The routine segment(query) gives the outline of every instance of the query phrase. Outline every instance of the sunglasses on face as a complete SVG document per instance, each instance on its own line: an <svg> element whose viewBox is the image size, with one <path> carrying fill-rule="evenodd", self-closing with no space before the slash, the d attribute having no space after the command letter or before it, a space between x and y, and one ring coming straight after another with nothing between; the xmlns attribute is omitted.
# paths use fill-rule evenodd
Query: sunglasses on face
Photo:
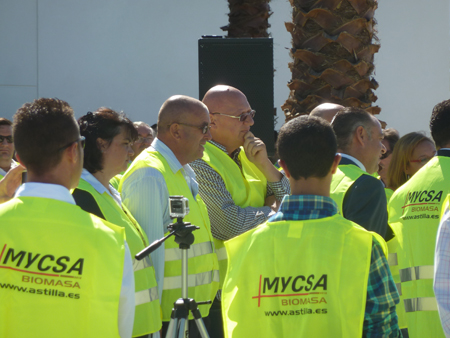
<svg viewBox="0 0 450 338"><path fill-rule="evenodd" d="M186 126L199 129L200 131L201 129L202 134L206 134L209 130L212 127L208 124L206 124L202 126L197 126L183 123L177 122L175 122L175 123Z"/></svg>
<svg viewBox="0 0 450 338"><path fill-rule="evenodd" d="M210 113L214 115L216 114L224 116L227 116L231 118L238 119L239 119L240 122L242 122L246 121L247 117L250 116L253 118L255 117L256 111L254 110L252 110L248 112L245 112L237 116L230 115L217 112L212 113Z"/></svg>
<svg viewBox="0 0 450 338"><path fill-rule="evenodd" d="M0 134L0 144L4 142L5 139L7 142L7 143L11 144L13 143L13 139L12 135L8 136L1 136Z"/></svg>

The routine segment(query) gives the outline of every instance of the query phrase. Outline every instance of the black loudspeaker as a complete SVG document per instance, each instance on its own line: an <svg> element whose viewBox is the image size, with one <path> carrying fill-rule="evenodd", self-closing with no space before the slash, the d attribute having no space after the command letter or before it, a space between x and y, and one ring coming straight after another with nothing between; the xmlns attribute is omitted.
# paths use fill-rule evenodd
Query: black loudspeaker
<svg viewBox="0 0 450 338"><path fill-rule="evenodd" d="M212 87L219 84L229 85L239 89L245 94L251 107L256 111L255 122L250 130L265 143L269 156L274 154L274 117L275 113L273 93L273 79L274 75L273 60L273 38L226 38L205 36L198 41L199 55L199 99L201 100L206 92Z"/></svg>

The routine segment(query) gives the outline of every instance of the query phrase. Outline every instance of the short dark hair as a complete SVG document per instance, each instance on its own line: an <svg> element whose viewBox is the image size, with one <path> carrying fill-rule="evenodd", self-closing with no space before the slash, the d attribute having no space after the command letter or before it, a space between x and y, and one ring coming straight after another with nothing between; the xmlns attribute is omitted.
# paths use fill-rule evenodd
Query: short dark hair
<svg viewBox="0 0 450 338"><path fill-rule="evenodd" d="M329 123L325 120L318 117L305 115L296 118L285 124L280 130L276 146L280 159L284 161L292 177L297 180L301 177L305 178L314 177L323 178L330 172L337 150L337 144L335 135Z"/></svg>
<svg viewBox="0 0 450 338"><path fill-rule="evenodd" d="M100 138L106 141L110 144L115 136L121 133L121 127L124 127L129 134L131 141L137 140L138 135L137 131L133 124L126 116L123 112L117 112L111 109L102 106L93 113L89 112L78 120L81 135L85 137L86 141L84 152L84 168L93 173L103 170L103 155L97 143L97 139Z"/></svg>
<svg viewBox="0 0 450 338"><path fill-rule="evenodd" d="M391 150L392 152L393 150L395 145L398 141L400 137L399 134L399 133L396 129L392 128L388 128L383 130L384 141L385 139L388 143Z"/></svg>
<svg viewBox="0 0 450 338"><path fill-rule="evenodd" d="M14 116L13 133L15 148L20 158L25 165L27 169L39 175L41 175L55 167L60 163L62 156L60 149L77 140L79 136L79 130L72 109L67 102L54 98L40 98L30 103L26 103L18 110Z"/></svg>
<svg viewBox="0 0 450 338"><path fill-rule="evenodd" d="M4 125L8 126L12 126L14 124L11 121L5 118L0 117L0 126Z"/></svg>
<svg viewBox="0 0 450 338"><path fill-rule="evenodd" d="M450 100L446 100L441 102L434 106L430 122L430 129L432 137L437 147L441 148L445 146L450 142Z"/></svg>
<svg viewBox="0 0 450 338"><path fill-rule="evenodd" d="M374 123L372 115L363 109L355 107L347 107L340 110L335 116L331 124L335 133L337 140L338 148L344 151L347 150L351 143L353 135L355 131L359 126L363 126L367 131L371 138L371 128Z"/></svg>

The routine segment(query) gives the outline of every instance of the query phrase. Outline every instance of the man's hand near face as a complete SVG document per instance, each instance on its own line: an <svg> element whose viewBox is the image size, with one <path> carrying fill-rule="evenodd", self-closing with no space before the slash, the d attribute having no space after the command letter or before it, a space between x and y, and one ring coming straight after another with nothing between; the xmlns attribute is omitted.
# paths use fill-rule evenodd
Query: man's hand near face
<svg viewBox="0 0 450 338"><path fill-rule="evenodd" d="M3 203L9 200L13 197L15 192L22 183L22 172L26 169L22 165L18 165L18 166L8 171L4 178L0 180L0 203Z"/></svg>
<svg viewBox="0 0 450 338"><path fill-rule="evenodd" d="M253 133L249 131L245 134L244 139L244 143L243 147L246 155L249 160L258 167L258 168L265 176L269 182L276 182L281 181L282 175L273 165L270 161L268 157L266 147L262 140L255 137Z"/></svg>

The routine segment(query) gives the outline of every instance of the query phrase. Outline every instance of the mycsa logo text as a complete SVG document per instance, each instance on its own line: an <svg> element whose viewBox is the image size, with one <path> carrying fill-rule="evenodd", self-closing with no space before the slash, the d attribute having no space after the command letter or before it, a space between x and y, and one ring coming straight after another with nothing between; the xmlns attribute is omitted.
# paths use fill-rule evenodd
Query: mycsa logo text
<svg viewBox="0 0 450 338"><path fill-rule="evenodd" d="M27 273L50 276L57 277L68 277L81 276L83 274L84 258L72 258L68 256L64 256L56 257L51 254L45 254L29 252L22 250L17 250L12 247L7 247L7 244L5 244L0 254L0 268L4 268Z"/></svg>
<svg viewBox="0 0 450 338"><path fill-rule="evenodd" d="M407 208L412 212L439 212L439 207L441 203L443 192L442 190L438 191L434 190L420 190L416 191L408 191L405 200L404 204L402 207L402 216Z"/></svg>
<svg viewBox="0 0 450 338"><path fill-rule="evenodd" d="M251 298L254 299L258 299L258 307L260 307L262 298L266 298L281 297L281 305L291 305L312 304L327 303L324 295L327 295L327 274L317 275L312 274L310 275L284 276L264 277L260 274L258 290L258 295Z"/></svg>

